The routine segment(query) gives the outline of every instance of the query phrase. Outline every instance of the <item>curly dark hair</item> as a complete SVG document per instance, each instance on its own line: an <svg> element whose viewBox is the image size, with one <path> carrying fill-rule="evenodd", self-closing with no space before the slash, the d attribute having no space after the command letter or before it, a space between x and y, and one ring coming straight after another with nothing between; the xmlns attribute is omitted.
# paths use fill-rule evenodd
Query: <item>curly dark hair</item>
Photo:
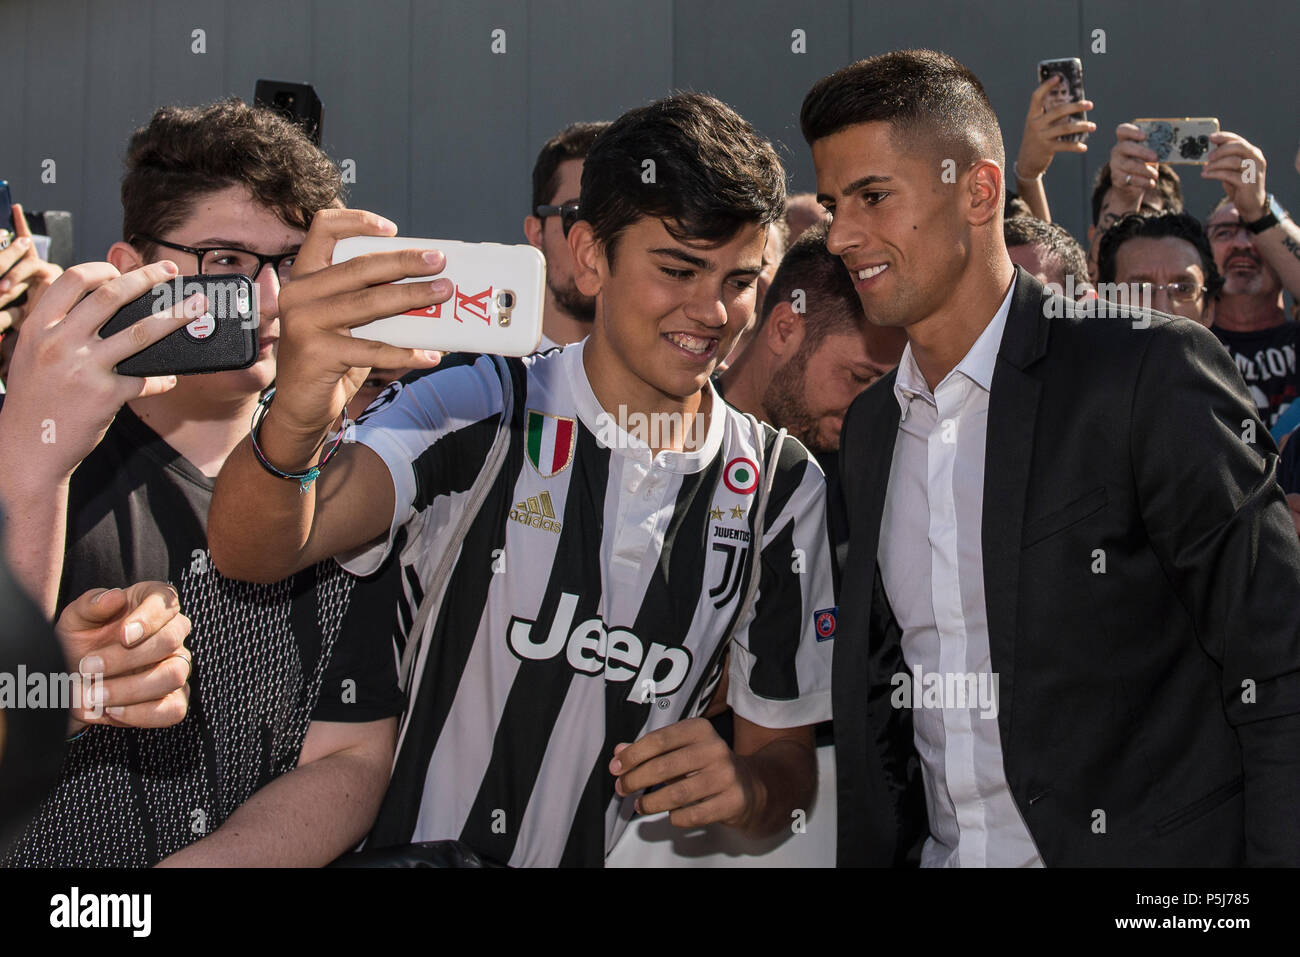
<svg viewBox="0 0 1300 957"><path fill-rule="evenodd" d="M644 217L660 218L673 238L722 243L728 240L747 224L767 226L785 215L786 174L773 147L730 107L708 94L679 93L623 114L596 137L585 160L581 183L580 217L588 222L612 266L617 238L621 232Z"/></svg>
<svg viewBox="0 0 1300 957"><path fill-rule="evenodd" d="M271 210L289 227L306 230L316 212L340 201L342 188L340 170L297 125L268 109L248 106L236 97L201 107L166 106L156 111L149 124L134 131L127 149L121 190L124 239L133 243L139 234L161 235L188 218L200 197L234 185L245 185L256 201ZM142 240L135 245L144 253L152 254L152 244Z"/></svg>
<svg viewBox="0 0 1300 957"><path fill-rule="evenodd" d="M1089 283L1087 256L1083 249L1070 233L1058 224L1045 222L1032 216L1015 216L1004 221L1003 231L1005 244L1008 248L1025 245L1032 245L1039 249L1040 254L1055 259L1059 265L1063 276L1073 275L1075 287L1079 288Z"/></svg>
<svg viewBox="0 0 1300 957"><path fill-rule="evenodd" d="M1180 178L1176 172L1168 163L1157 163L1157 183L1156 190L1162 200L1162 212L1173 213L1181 213L1185 210ZM1099 170L1095 179L1090 201L1093 225L1098 226L1105 194L1113 187L1109 163L1105 163Z"/></svg>
<svg viewBox="0 0 1300 957"><path fill-rule="evenodd" d="M1098 249L1098 282L1114 282L1116 277L1116 262L1119 249L1124 242L1136 238L1162 238L1171 237L1187 241L1197 250L1205 277L1206 299L1214 297L1224 283L1217 269L1207 235L1201 224L1195 217L1185 213L1166 213L1158 215L1141 215L1136 213L1127 215L1102 235Z"/></svg>

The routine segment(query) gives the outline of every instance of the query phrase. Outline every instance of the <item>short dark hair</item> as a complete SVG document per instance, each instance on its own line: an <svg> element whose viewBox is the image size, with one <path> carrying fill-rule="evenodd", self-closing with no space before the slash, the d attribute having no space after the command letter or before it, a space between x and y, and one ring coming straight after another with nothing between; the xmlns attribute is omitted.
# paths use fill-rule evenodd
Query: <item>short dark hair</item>
<svg viewBox="0 0 1300 957"><path fill-rule="evenodd" d="M1004 240L1007 247L1030 245L1037 247L1041 254L1055 259L1065 277L1073 275L1076 289L1089 282L1087 256L1082 247L1070 233L1058 224L1046 222L1031 216L1018 216L1004 221L1003 228Z"/></svg>
<svg viewBox="0 0 1300 957"><path fill-rule="evenodd" d="M766 226L783 217L785 209L785 172L773 147L730 107L708 94L679 93L623 114L596 139L585 161L581 183L580 218L588 222L612 266L616 241L621 232L644 217L659 218L674 239L724 243L747 224Z"/></svg>
<svg viewBox="0 0 1300 957"><path fill-rule="evenodd" d="M1224 283L1218 271L1205 229L1195 217L1181 212L1156 215L1129 214L1103 233L1098 246L1098 282L1115 282L1118 252L1124 242L1137 238L1177 238L1188 242L1197 250L1205 277L1206 299L1215 296Z"/></svg>
<svg viewBox="0 0 1300 957"><path fill-rule="evenodd" d="M1007 189L1004 205L1004 220L1023 216L1030 217L1034 216L1032 209L1026 201L1013 191Z"/></svg>
<svg viewBox="0 0 1300 957"><path fill-rule="evenodd" d="M1156 189L1162 199L1162 212L1181 213L1185 209L1180 179L1177 173L1168 163L1157 163L1157 184ZM1102 204L1106 193L1111 189L1113 184L1109 164L1107 163L1101 167L1095 179L1091 199L1092 225L1097 226L1099 222Z"/></svg>
<svg viewBox="0 0 1300 957"><path fill-rule="evenodd" d="M121 189L124 239L131 243L140 234L162 235L186 219L202 196L236 185L246 186L255 201L273 211L282 222L293 228L307 230L316 211L336 204L343 190L339 168L308 137L302 128L272 110L248 106L236 97L201 107L167 106L156 111L148 125L135 130L128 145ZM148 255L154 244L141 240L136 247Z"/></svg>
<svg viewBox="0 0 1300 957"><path fill-rule="evenodd" d="M808 228L788 249L766 293L756 329L762 329L772 311L781 302L790 302L798 289L804 291L804 336L803 349L814 349L826 336L835 333L858 332L865 321L863 308L850 275L842 260L826 248L829 225L821 223Z"/></svg>
<svg viewBox="0 0 1300 957"><path fill-rule="evenodd" d="M540 150L533 167L532 176L532 206L529 214L535 214L536 206L551 204L558 188L558 171L561 164L568 160L585 158L598 135L610 125L608 121L580 122L569 125L549 139Z"/></svg>
<svg viewBox="0 0 1300 957"><path fill-rule="evenodd" d="M943 154L967 163L987 157L1004 166L1005 156L999 123L982 84L971 71L947 54L923 49L895 51L858 61L816 82L804 99L800 116L802 133L809 144L856 124L881 121L889 123L894 133L910 143L921 139Z"/></svg>

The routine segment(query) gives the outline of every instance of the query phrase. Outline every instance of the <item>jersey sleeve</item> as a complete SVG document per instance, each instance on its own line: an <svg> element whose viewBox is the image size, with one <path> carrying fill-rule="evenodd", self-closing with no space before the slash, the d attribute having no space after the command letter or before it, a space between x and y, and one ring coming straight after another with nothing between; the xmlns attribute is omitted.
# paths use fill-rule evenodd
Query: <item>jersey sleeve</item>
<svg viewBox="0 0 1300 957"><path fill-rule="evenodd" d="M372 576L353 579L347 602L321 683L321 689L310 720L355 723L373 721L400 715L406 702L398 684L397 663L393 638L400 592L400 565L393 556Z"/></svg>
<svg viewBox="0 0 1300 957"><path fill-rule="evenodd" d="M418 540L424 547L450 524L454 511L445 498L470 488L492 448L503 407L502 385L489 356L476 362L393 383L379 395L347 433L344 440L364 444L383 460L392 478L396 503L386 539L338 557L340 564L351 573L362 576L374 573L388 556L399 531L406 527L408 548Z"/></svg>
<svg viewBox="0 0 1300 957"><path fill-rule="evenodd" d="M767 728L785 728L816 724L831 718L831 656L837 612L835 604L826 520L825 480L820 468L797 441L787 438L769 501L761 549L759 587L753 605L733 637L729 668L728 703L739 716Z"/></svg>

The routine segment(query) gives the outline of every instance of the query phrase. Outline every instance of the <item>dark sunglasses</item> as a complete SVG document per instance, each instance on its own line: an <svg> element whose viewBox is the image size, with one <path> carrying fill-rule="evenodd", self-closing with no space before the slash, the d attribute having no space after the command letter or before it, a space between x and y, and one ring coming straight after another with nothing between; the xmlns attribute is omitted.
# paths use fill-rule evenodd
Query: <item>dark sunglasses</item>
<svg viewBox="0 0 1300 957"><path fill-rule="evenodd" d="M566 239L573 224L579 217L579 207L576 202L559 205L542 204L535 207L535 213L539 218L544 219L550 216L560 216L561 220L563 233Z"/></svg>

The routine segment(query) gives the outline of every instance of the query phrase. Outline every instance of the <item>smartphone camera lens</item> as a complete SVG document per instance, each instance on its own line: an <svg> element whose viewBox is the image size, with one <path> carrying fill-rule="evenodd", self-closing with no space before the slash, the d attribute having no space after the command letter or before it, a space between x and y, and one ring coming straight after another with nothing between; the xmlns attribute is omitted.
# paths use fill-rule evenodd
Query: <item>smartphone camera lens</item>
<svg viewBox="0 0 1300 957"><path fill-rule="evenodd" d="M512 290L502 290L494 297L497 308L497 317L498 325L502 327L509 327L511 313L516 303L516 297Z"/></svg>

